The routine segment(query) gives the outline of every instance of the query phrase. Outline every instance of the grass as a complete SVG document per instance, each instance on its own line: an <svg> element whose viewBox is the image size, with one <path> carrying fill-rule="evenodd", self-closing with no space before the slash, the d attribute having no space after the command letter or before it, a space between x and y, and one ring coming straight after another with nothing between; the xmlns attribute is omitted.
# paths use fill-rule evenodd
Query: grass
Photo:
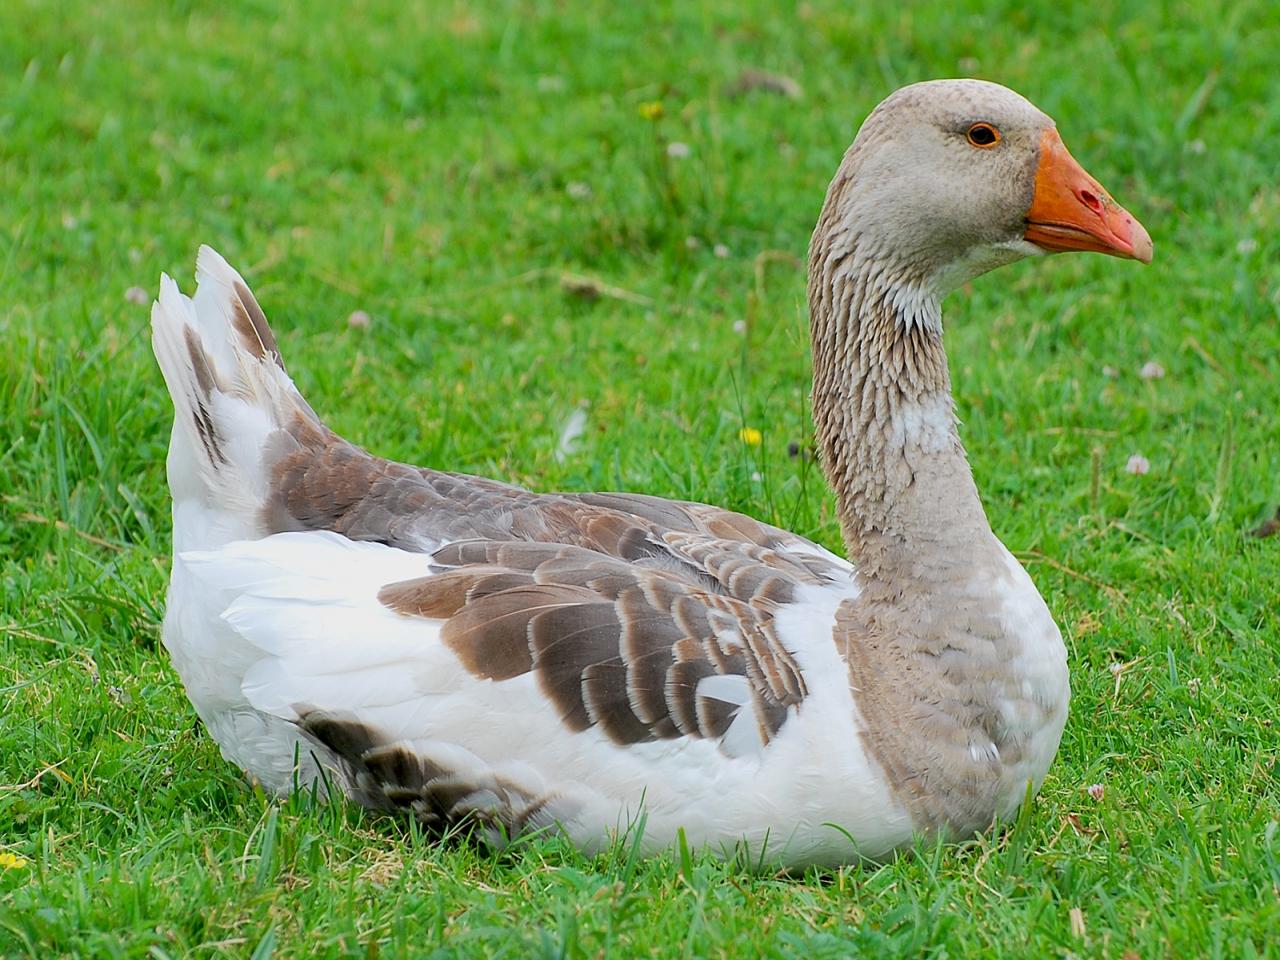
<svg viewBox="0 0 1280 960"><path fill-rule="evenodd" d="M153 0L16 0L0 5L0 908L2 957L747 956L1275 956L1280 950L1280 539L1247 536L1280 505L1280 100L1275 83L1280 11L1270 2L1067 5L1055 2L558 4L549 2L190 3ZM215 244L253 281L304 392L337 430L384 455L555 489L623 488L731 505L838 546L831 501L810 462L787 451L809 441L802 257L828 178L866 111L899 83L972 73L1013 85L1055 116L1072 152L1151 228L1157 250L1152 268L1084 255L1021 265L984 278L947 303L948 344L967 446L995 530L1026 563L1068 638L1075 697L1061 752L1038 799L1014 827L893 861L792 878L754 876L689 850L637 861L626 844L591 860L552 840L496 854L424 838L410 825L300 796L278 804L251 790L202 733L157 640L169 548L163 465L171 409L147 343L147 307L125 297L168 270L189 288L197 243ZM731 91L744 67L791 76L804 95ZM575 453L555 457L561 426L581 408L588 428ZM1125 472L1131 454L1149 458L1147 475Z"/></svg>

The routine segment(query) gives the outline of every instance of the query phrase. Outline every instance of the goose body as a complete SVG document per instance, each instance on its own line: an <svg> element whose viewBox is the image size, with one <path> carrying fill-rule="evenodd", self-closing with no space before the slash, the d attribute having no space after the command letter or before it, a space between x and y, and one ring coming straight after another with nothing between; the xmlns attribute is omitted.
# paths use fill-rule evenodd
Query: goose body
<svg viewBox="0 0 1280 960"><path fill-rule="evenodd" d="M810 251L815 420L825 471L837 494L849 561L796 535L716 507L624 493L538 494L492 480L383 461L330 432L292 385L263 312L241 277L211 248L201 248L193 299L166 276L153 312L153 345L177 411L168 461L174 524L173 568L162 637L194 706L227 758L274 791L285 792L324 773L370 808L407 811L432 824L474 820L499 837L546 826L590 851L635 828L645 850L666 847L682 829L691 844L791 866L882 856L919 835L964 836L1010 814L1043 779L1060 741L1069 694L1065 649L1050 613L1025 572L989 529L955 430L938 303L950 287L999 264L1048 250L1091 249L1149 260L1147 235L1064 151L1050 120L1014 92L979 81L938 81L901 89L869 116L833 181Z"/></svg>

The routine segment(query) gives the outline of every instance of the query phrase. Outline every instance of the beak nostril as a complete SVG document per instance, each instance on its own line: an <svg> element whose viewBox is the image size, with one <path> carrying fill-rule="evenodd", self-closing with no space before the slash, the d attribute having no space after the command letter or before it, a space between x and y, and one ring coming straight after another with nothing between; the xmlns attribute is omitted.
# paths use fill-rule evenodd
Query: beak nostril
<svg viewBox="0 0 1280 960"><path fill-rule="evenodd" d="M1083 204L1095 213L1101 214L1103 210L1103 205L1099 197L1094 193L1087 189L1080 189L1077 194L1078 197Z"/></svg>

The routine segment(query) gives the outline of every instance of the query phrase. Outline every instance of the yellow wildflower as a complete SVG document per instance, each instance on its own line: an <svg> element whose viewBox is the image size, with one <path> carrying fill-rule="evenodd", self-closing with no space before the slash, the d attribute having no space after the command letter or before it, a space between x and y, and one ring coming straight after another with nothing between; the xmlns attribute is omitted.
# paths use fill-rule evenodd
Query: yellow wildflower
<svg viewBox="0 0 1280 960"><path fill-rule="evenodd" d="M7 870L19 870L24 869L31 863L28 859L19 855L11 853L7 851L0 851L0 869Z"/></svg>
<svg viewBox="0 0 1280 960"><path fill-rule="evenodd" d="M662 101L649 101L640 104L638 109L641 117L650 121L655 121L664 115L664 107Z"/></svg>
<svg viewBox="0 0 1280 960"><path fill-rule="evenodd" d="M739 437L741 441L749 446L759 446L762 441L762 435L761 431L753 427L743 427L739 432Z"/></svg>

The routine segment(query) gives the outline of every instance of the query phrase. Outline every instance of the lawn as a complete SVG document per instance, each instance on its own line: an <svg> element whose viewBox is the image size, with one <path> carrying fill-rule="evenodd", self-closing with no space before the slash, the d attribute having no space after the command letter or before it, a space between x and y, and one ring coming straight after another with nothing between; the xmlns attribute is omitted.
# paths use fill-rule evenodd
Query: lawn
<svg viewBox="0 0 1280 960"><path fill-rule="evenodd" d="M1280 13L1271 0L1233 3L776 3L332 2L8 0L0 6L0 957L1028 956L1123 957L1280 956L1280 538L1249 535L1280 506ZM552 489L626 489L727 504L839 547L832 502L811 459L803 257L828 179L868 109L900 83L968 73L1012 85L1054 116L1072 153L1151 229L1153 266L1080 255L1022 264L984 277L947 301L948 346L965 440L994 529L1026 565L1064 629L1075 693L1061 752L1040 795L1013 827L892 861L794 877L755 875L690 850L639 861L625 844L594 860L550 839L499 853L425 837L408 823L302 797L278 804L252 789L203 733L158 640L170 540L163 465L172 409L149 349L148 308L163 269L190 290L197 244L215 244L253 283L302 391L337 431L385 456ZM575 410L587 426L575 447L557 450Z"/></svg>

